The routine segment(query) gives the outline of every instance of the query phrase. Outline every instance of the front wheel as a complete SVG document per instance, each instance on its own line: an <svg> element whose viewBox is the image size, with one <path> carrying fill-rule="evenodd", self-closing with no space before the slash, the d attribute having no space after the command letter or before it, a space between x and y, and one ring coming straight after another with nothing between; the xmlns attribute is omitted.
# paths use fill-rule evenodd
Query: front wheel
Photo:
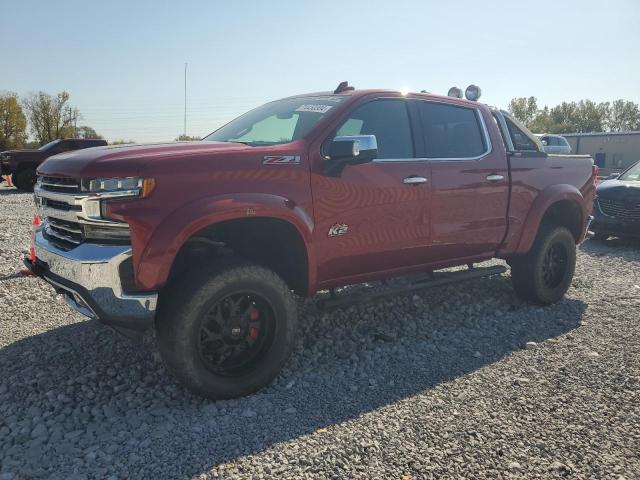
<svg viewBox="0 0 640 480"><path fill-rule="evenodd" d="M293 296L287 285L278 275L264 267L232 259L224 265L183 278L165 289L156 320L156 329L159 351L167 367L182 384L199 395L216 399L234 398L252 393L269 384L285 364L295 343L297 328L296 308Z"/></svg>
<svg viewBox="0 0 640 480"><path fill-rule="evenodd" d="M526 254L510 260L512 281L514 289L518 295L525 300L542 305L546 305L556 302L562 298L570 286L574 274L576 259L576 246L574 237L567 228L560 226L542 226L530 251Z"/></svg>

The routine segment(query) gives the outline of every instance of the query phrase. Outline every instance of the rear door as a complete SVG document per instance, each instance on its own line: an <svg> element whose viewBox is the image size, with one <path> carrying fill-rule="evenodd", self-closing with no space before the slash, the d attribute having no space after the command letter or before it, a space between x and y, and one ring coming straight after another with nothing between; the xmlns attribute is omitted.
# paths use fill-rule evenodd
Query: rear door
<svg viewBox="0 0 640 480"><path fill-rule="evenodd" d="M322 174L323 159L319 152L310 153L319 157L313 162L316 170L312 173L315 225L314 240L318 262L318 279L321 284L340 278L370 276L376 272L409 267L426 261L425 253L429 242L429 162L416 158L413 131L406 97L371 99L354 107L342 120L330 139L338 135L376 135L379 157L371 163L347 166L338 178Z"/></svg>
<svg viewBox="0 0 640 480"><path fill-rule="evenodd" d="M499 246L506 232L507 223L506 219L509 193L508 168L504 149L491 139L486 124L491 121L490 114L477 107L427 100L416 100L417 114L424 139L424 150L421 154L429 161L431 174L431 243L429 251L430 260L438 264L478 256L492 256Z"/></svg>

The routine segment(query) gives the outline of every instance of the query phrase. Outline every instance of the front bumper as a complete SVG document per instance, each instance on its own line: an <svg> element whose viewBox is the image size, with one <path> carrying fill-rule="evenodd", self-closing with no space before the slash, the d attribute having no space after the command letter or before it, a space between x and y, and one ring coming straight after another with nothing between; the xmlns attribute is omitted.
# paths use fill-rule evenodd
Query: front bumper
<svg viewBox="0 0 640 480"><path fill-rule="evenodd" d="M43 235L41 229L36 232L35 241L36 265L25 259L25 264L36 274L52 285L60 293L64 294L67 304L76 311L90 318L95 318L116 328L141 332L151 327L155 317L158 296L157 292L149 292L130 294L123 291L119 268L121 264L132 256L131 247L127 245L115 245L84 243L68 251L59 248L48 241Z"/></svg>
<svg viewBox="0 0 640 480"><path fill-rule="evenodd" d="M625 220L604 214L596 201L594 208L594 219L590 227L591 230L597 233L602 233L617 236L640 237L640 221L635 221Z"/></svg>

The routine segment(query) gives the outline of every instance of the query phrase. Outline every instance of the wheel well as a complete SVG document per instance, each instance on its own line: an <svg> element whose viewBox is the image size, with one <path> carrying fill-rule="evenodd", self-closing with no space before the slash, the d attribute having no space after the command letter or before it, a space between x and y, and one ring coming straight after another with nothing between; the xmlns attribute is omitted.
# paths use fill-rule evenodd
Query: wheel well
<svg viewBox="0 0 640 480"><path fill-rule="evenodd" d="M308 261L305 243L296 228L287 221L273 218L252 218L225 221L206 227L192 235L184 244L176 256L168 280L178 277L191 268L201 266L214 257L236 255L269 268L280 276L294 292L304 296L308 289Z"/></svg>
<svg viewBox="0 0 640 480"><path fill-rule="evenodd" d="M576 202L569 200L561 200L551 205L545 213L541 221L541 225L548 224L565 226L569 229L575 239L576 243L580 241L582 226L582 213L580 207Z"/></svg>

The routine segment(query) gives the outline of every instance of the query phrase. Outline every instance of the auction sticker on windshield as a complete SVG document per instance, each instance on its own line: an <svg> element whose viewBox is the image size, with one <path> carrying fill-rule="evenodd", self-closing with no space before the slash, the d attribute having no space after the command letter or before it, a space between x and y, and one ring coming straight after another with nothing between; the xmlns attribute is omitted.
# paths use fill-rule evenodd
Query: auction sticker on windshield
<svg viewBox="0 0 640 480"><path fill-rule="evenodd" d="M311 104L304 104L297 108L296 111L301 112L308 112L323 113L323 114L330 110L332 107L331 105Z"/></svg>

